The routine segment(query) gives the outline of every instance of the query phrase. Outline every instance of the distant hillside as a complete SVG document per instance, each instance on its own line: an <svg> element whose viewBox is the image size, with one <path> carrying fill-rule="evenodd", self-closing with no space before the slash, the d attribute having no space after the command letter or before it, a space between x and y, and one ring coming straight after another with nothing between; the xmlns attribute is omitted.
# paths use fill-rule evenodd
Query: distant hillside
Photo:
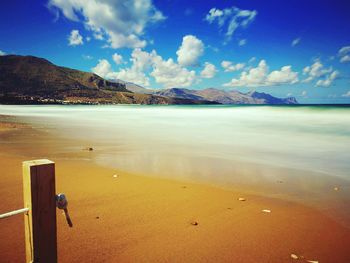
<svg viewBox="0 0 350 263"><path fill-rule="evenodd" d="M171 88L173 89L166 89L155 92L154 94L161 96L172 97L184 98L188 99L199 100L204 100L205 98L201 96L197 95L196 96L196 91L187 89L175 88ZM212 99L207 99L210 100Z"/></svg>
<svg viewBox="0 0 350 263"><path fill-rule="evenodd" d="M0 103L15 104L52 103L66 103L73 104L77 103L92 104L115 104L119 103L126 104L297 104L296 98L277 98L265 93L254 92L242 93L235 90L228 91L212 88L201 90L195 90L180 88L176 88L160 90L146 89L138 85L121 80L115 81L108 81L95 74L58 66L53 64L47 60L38 57L28 56L6 55L8 56L0 56Z"/></svg>
<svg viewBox="0 0 350 263"><path fill-rule="evenodd" d="M112 82L124 84L128 90L135 93L146 94L152 94L156 92L156 90L142 87L142 86L136 84L131 82L127 82L122 80L113 81L111 80Z"/></svg>
<svg viewBox="0 0 350 263"><path fill-rule="evenodd" d="M14 103L18 104L25 103L110 103L137 104L197 104L214 103L201 100L197 101L181 98L171 98L154 95L134 93L128 90L125 83L117 83L106 80L93 73L84 72L68 68L57 66L46 60L41 58L29 56L6 55L8 56L0 56L0 103Z"/></svg>
<svg viewBox="0 0 350 263"><path fill-rule="evenodd" d="M299 104L294 97L284 98L277 98L269 94L263 93L255 92L242 93L236 90L232 90L228 91L212 88L205 89L201 90L193 90L187 89L173 88L171 89L161 90L153 94L162 96L184 98L188 99L201 100L206 100L220 103L221 104L270 104L274 105L283 104Z"/></svg>

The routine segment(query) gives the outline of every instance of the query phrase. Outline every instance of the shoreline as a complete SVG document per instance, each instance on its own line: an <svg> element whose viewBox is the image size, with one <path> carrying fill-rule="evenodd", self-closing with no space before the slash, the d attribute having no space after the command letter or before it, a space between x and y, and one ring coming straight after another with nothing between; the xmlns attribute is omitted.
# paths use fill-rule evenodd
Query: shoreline
<svg viewBox="0 0 350 263"><path fill-rule="evenodd" d="M210 262L292 262L291 253L304 258L298 261L315 260L322 262L347 262L350 258L346 248L350 241L350 229L344 227L323 213L307 206L277 198L270 198L251 194L238 190L227 190L214 186L124 173L116 169L99 166L89 159L80 159L87 153L82 151L76 160L71 160L71 155L56 161L56 191L66 193L69 201L69 210L75 227L69 229L62 214L57 210L58 242L59 262ZM0 144L0 197L2 201L1 212L22 207L21 162L34 153L29 151L20 156L16 153L20 148L13 152L4 153L5 146ZM9 236L8 240L0 242L0 253L5 262L22 262L24 257L24 237L23 216L18 216L1 221L0 232L2 236ZM36 154L42 154L51 149L51 144L47 149L36 149ZM272 213L263 213L264 208ZM48 146L44 143L35 147ZM247 201L237 201L244 197ZM7 136L11 136L11 132L6 132ZM34 135L36 131L29 129ZM59 140L53 144L59 145ZM25 135L29 133L23 129ZM115 179L114 174L119 174Z"/></svg>

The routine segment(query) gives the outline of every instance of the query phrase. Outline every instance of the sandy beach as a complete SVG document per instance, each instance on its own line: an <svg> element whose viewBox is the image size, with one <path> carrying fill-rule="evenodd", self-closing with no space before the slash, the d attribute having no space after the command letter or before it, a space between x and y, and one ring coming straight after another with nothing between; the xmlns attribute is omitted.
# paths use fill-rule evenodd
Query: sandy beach
<svg viewBox="0 0 350 263"><path fill-rule="evenodd" d="M274 262L349 262L350 229L324 213L312 207L279 198L266 197L240 189L227 190L212 185L150 177L139 174L131 174L118 169L99 166L85 156L90 155L88 151L81 149L56 160L56 192L65 192L69 201L69 209L74 227L69 228L61 211L57 210L58 244L58 254L59 262ZM59 149L66 143L25 125L14 123L1 117L0 136L2 142L17 140L17 144L0 143L0 213L21 208L23 203L21 161L40 157L49 157L48 152ZM0 221L1 240L0 253L2 262L23 262L25 258L23 216L19 215ZM41 144L36 144L35 135L40 134ZM293 259L290 254L294 254L300 259ZM246 201L238 201L242 197ZM269 210L268 214L261 210Z"/></svg>

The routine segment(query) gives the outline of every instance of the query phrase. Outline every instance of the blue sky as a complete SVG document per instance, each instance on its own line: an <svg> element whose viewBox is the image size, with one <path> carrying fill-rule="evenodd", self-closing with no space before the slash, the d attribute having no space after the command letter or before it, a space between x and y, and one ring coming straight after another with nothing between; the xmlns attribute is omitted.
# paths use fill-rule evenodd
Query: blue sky
<svg viewBox="0 0 350 263"><path fill-rule="evenodd" d="M302 103L350 103L350 1L343 0L323 1L308 0L280 1L274 0L206 1L160 0L55 0L37 1L13 0L1 2L0 15L0 54L33 55L46 58L56 64L86 71L92 71L108 79L121 79L152 88L164 88L179 87L199 89L211 87L244 91L255 90L281 97L294 96Z"/></svg>

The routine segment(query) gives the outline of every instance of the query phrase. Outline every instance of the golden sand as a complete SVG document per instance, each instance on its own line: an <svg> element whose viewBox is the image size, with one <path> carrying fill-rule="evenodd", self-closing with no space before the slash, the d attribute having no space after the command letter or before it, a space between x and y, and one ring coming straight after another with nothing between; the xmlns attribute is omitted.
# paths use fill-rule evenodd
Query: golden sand
<svg viewBox="0 0 350 263"><path fill-rule="evenodd" d="M90 160L56 160L56 192L64 192L68 198L69 210L74 226L69 228L61 211L57 209L58 247L59 262L246 262L306 262L312 260L322 262L350 262L350 229L341 225L326 215L310 207L280 199L269 198L247 193L240 190L225 190L212 186L154 178L130 174L117 170L98 166ZM31 158L30 152L20 155L6 149L7 145L0 145L0 213L23 207L21 162ZM1 262L25 262L23 215L0 220L0 248ZM299 258L294 260L292 254ZM238 201L242 197L246 201ZM33 149L39 147L33 144ZM262 211L269 210L269 214Z"/></svg>

